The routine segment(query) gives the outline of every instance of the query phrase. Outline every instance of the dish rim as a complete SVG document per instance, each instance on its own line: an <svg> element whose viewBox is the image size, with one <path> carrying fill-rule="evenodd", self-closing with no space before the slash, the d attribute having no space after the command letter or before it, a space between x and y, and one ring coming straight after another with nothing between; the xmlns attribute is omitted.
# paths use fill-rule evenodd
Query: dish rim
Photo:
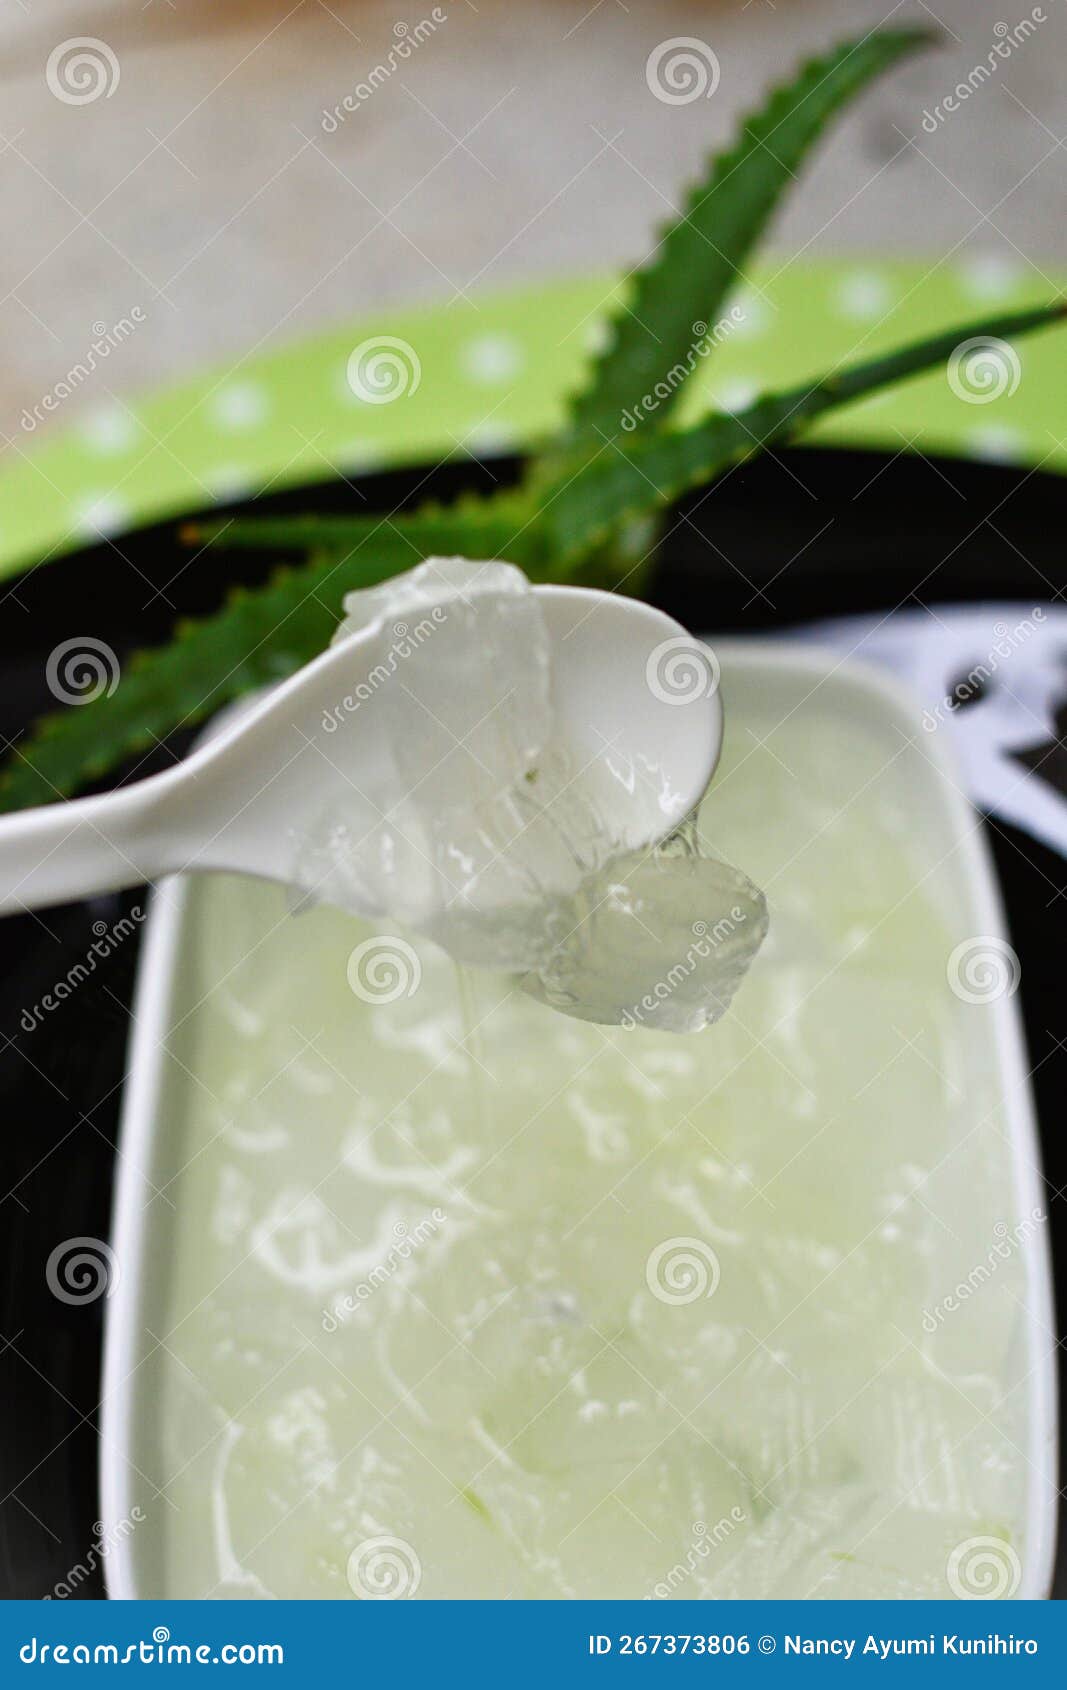
<svg viewBox="0 0 1067 1690"><path fill-rule="evenodd" d="M113 1543L106 1561L106 1592L111 1599L139 1599L134 1531L118 1531L138 1503L129 1454L139 1398L135 1380L147 1357L142 1353L147 1279L139 1270L149 1251L149 1200L156 1188L151 1176L158 1141L155 1130L164 1083L165 1030L169 1024L190 889L190 877L171 878L165 893L152 890L138 966L118 1141L119 1160L112 1205L111 1245L123 1270L106 1306L102 1384L99 1491L103 1541ZM1051 1592L1057 1533L1058 1412L1055 1349L1040 1341L1054 1330L1051 1255L1046 1225L1033 1230L1020 1248L1026 1282L1027 1421L1029 1430L1022 1576L1016 1599L1046 1598ZM1012 1167L1015 1208L1020 1215L1043 1209L1045 1200L1039 1136L1020 1011L1013 994L989 1003ZM770 663L813 678L814 690L834 678L865 691L893 716L918 723L920 705L907 685L866 662L819 647L763 635L714 639L714 651L724 662L727 695L731 670ZM1008 944L1009 934L996 873L980 817L960 787L956 762L942 736L930 735L923 749L940 782L965 881L980 932Z"/></svg>

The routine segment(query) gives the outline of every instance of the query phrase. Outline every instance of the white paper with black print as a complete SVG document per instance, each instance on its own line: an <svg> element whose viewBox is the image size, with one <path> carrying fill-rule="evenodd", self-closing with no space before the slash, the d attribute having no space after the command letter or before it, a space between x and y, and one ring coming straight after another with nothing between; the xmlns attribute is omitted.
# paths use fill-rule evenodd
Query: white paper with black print
<svg viewBox="0 0 1067 1690"><path fill-rule="evenodd" d="M1029 604L995 603L963 608L949 606L896 612L887 617L854 617L818 622L796 630L793 637L893 671L916 693L924 732L949 734L972 801L982 811L999 817L1067 856L1067 609Z"/></svg>

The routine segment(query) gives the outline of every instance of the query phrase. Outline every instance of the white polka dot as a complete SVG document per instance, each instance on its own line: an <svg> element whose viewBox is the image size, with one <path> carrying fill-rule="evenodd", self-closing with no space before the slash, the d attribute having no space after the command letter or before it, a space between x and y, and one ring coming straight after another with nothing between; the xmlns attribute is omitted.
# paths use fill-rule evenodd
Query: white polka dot
<svg viewBox="0 0 1067 1690"><path fill-rule="evenodd" d="M519 438L515 429L507 424L493 421L476 425L460 437L465 447L472 452L490 455L508 454L516 448Z"/></svg>
<svg viewBox="0 0 1067 1690"><path fill-rule="evenodd" d="M347 407L361 406L361 402L348 379L347 360L338 367L332 371L330 385L334 397Z"/></svg>
<svg viewBox="0 0 1067 1690"><path fill-rule="evenodd" d="M1027 460L1027 444L1025 436L1018 430L992 424L988 424L969 430L965 437L966 450L975 458L994 463L1013 464Z"/></svg>
<svg viewBox="0 0 1067 1690"><path fill-rule="evenodd" d="M481 385L494 385L509 381L521 371L525 363L525 354L521 344L514 336L498 333L480 335L465 344L460 353L461 365L470 380Z"/></svg>
<svg viewBox="0 0 1067 1690"><path fill-rule="evenodd" d="M220 501L230 502L248 495L254 490L256 483L255 477L247 467L232 463L223 463L212 468L206 475L204 479L213 496Z"/></svg>
<svg viewBox="0 0 1067 1690"><path fill-rule="evenodd" d="M586 326L583 336L583 347L587 354L595 357L605 351L613 336L610 320L607 316L593 317Z"/></svg>
<svg viewBox="0 0 1067 1690"><path fill-rule="evenodd" d="M270 402L266 391L262 386L252 383L241 383L222 388L213 397L210 403L211 416L219 426L228 430L240 430L258 426L270 412Z"/></svg>
<svg viewBox="0 0 1067 1690"><path fill-rule="evenodd" d="M81 431L86 444L101 455L117 455L129 450L137 438L139 427L137 419L119 405L101 409L91 413L83 422Z"/></svg>
<svg viewBox="0 0 1067 1690"><path fill-rule="evenodd" d="M382 447L364 439L345 442L335 449L332 455L337 463L348 472L373 470L378 467L386 460L387 456Z"/></svg>
<svg viewBox="0 0 1067 1690"><path fill-rule="evenodd" d="M1019 262L1004 255L988 253L968 258L958 267L961 281L966 291L974 297L985 300L1006 298L1018 290L1024 278L1024 271Z"/></svg>
<svg viewBox="0 0 1067 1690"><path fill-rule="evenodd" d="M731 302L731 309L736 307L740 314L740 318L730 330L731 337L751 338L765 331L770 318L770 308L762 298L750 289L745 289ZM728 311L726 321L734 322Z"/></svg>
<svg viewBox="0 0 1067 1690"><path fill-rule="evenodd" d="M892 301L893 291L886 277L875 271L855 271L842 279L835 292L834 301L839 311L850 318L865 320L877 317L885 313Z"/></svg>
<svg viewBox="0 0 1067 1690"><path fill-rule="evenodd" d="M715 389L713 395L714 403L722 410L732 414L746 409L759 397L760 385L755 379L739 375L728 379Z"/></svg>
<svg viewBox="0 0 1067 1690"><path fill-rule="evenodd" d="M130 524L132 514L128 505L118 496L111 494L102 494L87 501L79 507L77 519L78 528L83 533L105 537L120 532Z"/></svg>

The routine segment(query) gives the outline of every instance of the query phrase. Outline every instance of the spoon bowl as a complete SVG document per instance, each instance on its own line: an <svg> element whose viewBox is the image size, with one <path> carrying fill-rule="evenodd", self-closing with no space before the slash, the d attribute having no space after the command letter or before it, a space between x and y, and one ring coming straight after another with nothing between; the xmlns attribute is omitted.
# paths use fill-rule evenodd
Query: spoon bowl
<svg viewBox="0 0 1067 1690"><path fill-rule="evenodd" d="M353 789L374 788L385 754L384 716L389 690L373 683L375 628L368 627L339 642L233 716L217 735L174 768L113 792L28 810L0 820L0 914L33 909L150 881L168 873L210 870L241 872L284 883L294 881L300 820L342 806ZM722 713L713 658L680 624L642 601L588 589L543 585L535 588L552 642L554 707L576 758L616 757L655 772L657 779L636 790L623 844L632 848L665 837L699 802L716 767L722 740Z"/></svg>

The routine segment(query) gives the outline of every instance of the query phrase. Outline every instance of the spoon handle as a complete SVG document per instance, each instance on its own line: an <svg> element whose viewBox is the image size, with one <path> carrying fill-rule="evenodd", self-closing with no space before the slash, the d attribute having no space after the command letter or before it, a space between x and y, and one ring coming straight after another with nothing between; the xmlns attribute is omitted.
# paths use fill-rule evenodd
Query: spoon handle
<svg viewBox="0 0 1067 1690"><path fill-rule="evenodd" d="M118 791L77 800L66 800L0 818L0 915L36 909L142 883L169 869L166 831L152 825L159 790L155 781L168 781L164 775Z"/></svg>

